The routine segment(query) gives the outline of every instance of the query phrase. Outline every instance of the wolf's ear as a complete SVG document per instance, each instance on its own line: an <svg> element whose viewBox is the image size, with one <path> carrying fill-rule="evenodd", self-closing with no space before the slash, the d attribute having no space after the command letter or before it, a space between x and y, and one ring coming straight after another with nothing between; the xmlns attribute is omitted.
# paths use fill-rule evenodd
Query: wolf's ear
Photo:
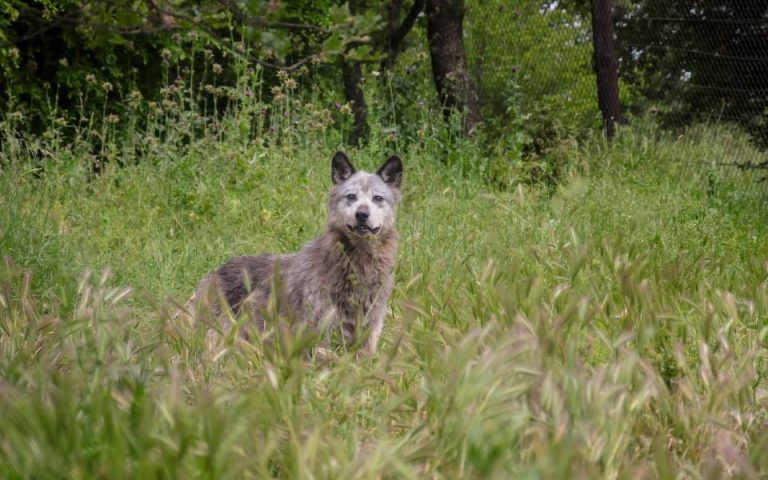
<svg viewBox="0 0 768 480"><path fill-rule="evenodd" d="M354 167L344 152L337 151L332 158L332 182L337 185L344 182L352 175L357 172Z"/></svg>
<svg viewBox="0 0 768 480"><path fill-rule="evenodd" d="M401 159L397 156L391 156L376 172L390 187L399 189L402 181L403 167Z"/></svg>

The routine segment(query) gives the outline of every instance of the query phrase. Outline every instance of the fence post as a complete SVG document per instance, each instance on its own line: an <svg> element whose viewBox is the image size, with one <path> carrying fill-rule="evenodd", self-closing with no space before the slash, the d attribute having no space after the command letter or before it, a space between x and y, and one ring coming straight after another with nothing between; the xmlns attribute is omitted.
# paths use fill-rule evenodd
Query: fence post
<svg viewBox="0 0 768 480"><path fill-rule="evenodd" d="M614 136L616 122L621 122L621 109L619 97L618 74L618 67L616 58L613 18L613 0L591 0L592 14L593 50L593 68L596 74L597 84L598 102L603 118L605 134L609 140Z"/></svg>

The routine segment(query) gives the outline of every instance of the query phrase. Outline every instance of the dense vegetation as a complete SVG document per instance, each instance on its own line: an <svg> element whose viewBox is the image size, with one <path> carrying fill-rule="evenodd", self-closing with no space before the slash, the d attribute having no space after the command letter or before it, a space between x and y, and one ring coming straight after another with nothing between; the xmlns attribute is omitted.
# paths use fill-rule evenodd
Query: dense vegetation
<svg viewBox="0 0 768 480"><path fill-rule="evenodd" d="M280 73L189 29L135 49L156 52L162 59L128 77L110 77L110 69L72 70L48 85L14 83L0 125L0 476L10 478L266 478L762 478L768 474L768 228L760 175L732 165L765 156L738 127L712 122L669 134L652 118L639 117L621 128L610 145L600 135L595 105L590 106L588 64L552 82L549 57L589 62L580 10L555 9L530 20L528 27L543 34L524 36L523 20L506 30L467 25L467 45L513 72L489 71L480 79L487 112L501 117L467 136L457 115L444 122L427 70L427 48L417 35L398 52L400 61L384 70L369 63L362 78L372 127L367 145L348 147L354 112L334 78L338 65L325 60ZM358 167L372 169L393 151L405 158L404 195L398 218L401 240L394 292L379 353L370 359L344 349L310 360L303 353L313 342L275 327L266 336L280 336L279 349L226 337L220 346L206 343L206 317L194 325L172 315L206 272L234 254L294 250L323 230L332 151L345 147ZM292 2L292 22L315 21L320 2ZM504 35L518 40L514 63L497 50ZM95 38L81 48L124 48L95 31ZM467 3L489 15L499 2ZM301 43L309 52L323 40L308 36ZM2 10L27 3L0 1ZM348 12L334 10L343 25Z"/></svg>

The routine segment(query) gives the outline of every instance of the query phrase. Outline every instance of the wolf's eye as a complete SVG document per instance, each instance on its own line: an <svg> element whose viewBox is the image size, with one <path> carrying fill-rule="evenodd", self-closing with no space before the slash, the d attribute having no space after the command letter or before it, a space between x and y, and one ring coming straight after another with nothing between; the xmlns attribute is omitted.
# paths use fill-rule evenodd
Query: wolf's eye
<svg viewBox="0 0 768 480"><path fill-rule="evenodd" d="M383 197L379 195L375 195L373 198L373 201L376 203L381 203L384 199Z"/></svg>
<svg viewBox="0 0 768 480"><path fill-rule="evenodd" d="M346 199L349 201L355 201L357 198L355 194L351 194L351 193L346 195Z"/></svg>

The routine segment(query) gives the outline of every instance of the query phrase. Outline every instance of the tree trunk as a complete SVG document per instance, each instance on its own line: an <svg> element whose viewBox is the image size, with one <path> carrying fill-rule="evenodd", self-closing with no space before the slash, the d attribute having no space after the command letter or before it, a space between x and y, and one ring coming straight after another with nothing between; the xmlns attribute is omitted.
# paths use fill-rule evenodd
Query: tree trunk
<svg viewBox="0 0 768 480"><path fill-rule="evenodd" d="M349 139L349 144L357 146L367 143L369 134L369 127L367 121L367 106L362 86L363 79L361 62L343 58L341 68L345 99L351 106L353 115L353 124ZM362 5L360 0L349 0L349 6L351 13L356 14L360 12Z"/></svg>
<svg viewBox="0 0 768 480"><path fill-rule="evenodd" d="M594 55L593 60L593 67L596 74L597 82L598 103L602 114L606 136L610 140L615 132L615 124L621 121L621 109L619 97L618 74L618 67L616 58L613 18L613 0L592 0L592 22Z"/></svg>
<svg viewBox="0 0 768 480"><path fill-rule="evenodd" d="M464 0L427 0L426 4L427 22L427 34L430 51L433 76L440 100L444 107L444 114L447 118L453 109L466 113L466 130L470 131L480 122L481 118L479 113L478 98L476 87L468 72L463 39Z"/></svg>
<svg viewBox="0 0 768 480"><path fill-rule="evenodd" d="M403 0L390 0L387 5L387 37L386 42L387 56L382 65L389 68L395 65L396 49L393 45L393 36L400 26L400 17Z"/></svg>
<svg viewBox="0 0 768 480"><path fill-rule="evenodd" d="M353 61L344 59L342 62L342 73L344 88L345 100L351 104L353 115L353 124L349 139L349 143L356 146L367 143L369 134L369 127L367 121L367 106L361 85L362 81L362 70L360 61Z"/></svg>

